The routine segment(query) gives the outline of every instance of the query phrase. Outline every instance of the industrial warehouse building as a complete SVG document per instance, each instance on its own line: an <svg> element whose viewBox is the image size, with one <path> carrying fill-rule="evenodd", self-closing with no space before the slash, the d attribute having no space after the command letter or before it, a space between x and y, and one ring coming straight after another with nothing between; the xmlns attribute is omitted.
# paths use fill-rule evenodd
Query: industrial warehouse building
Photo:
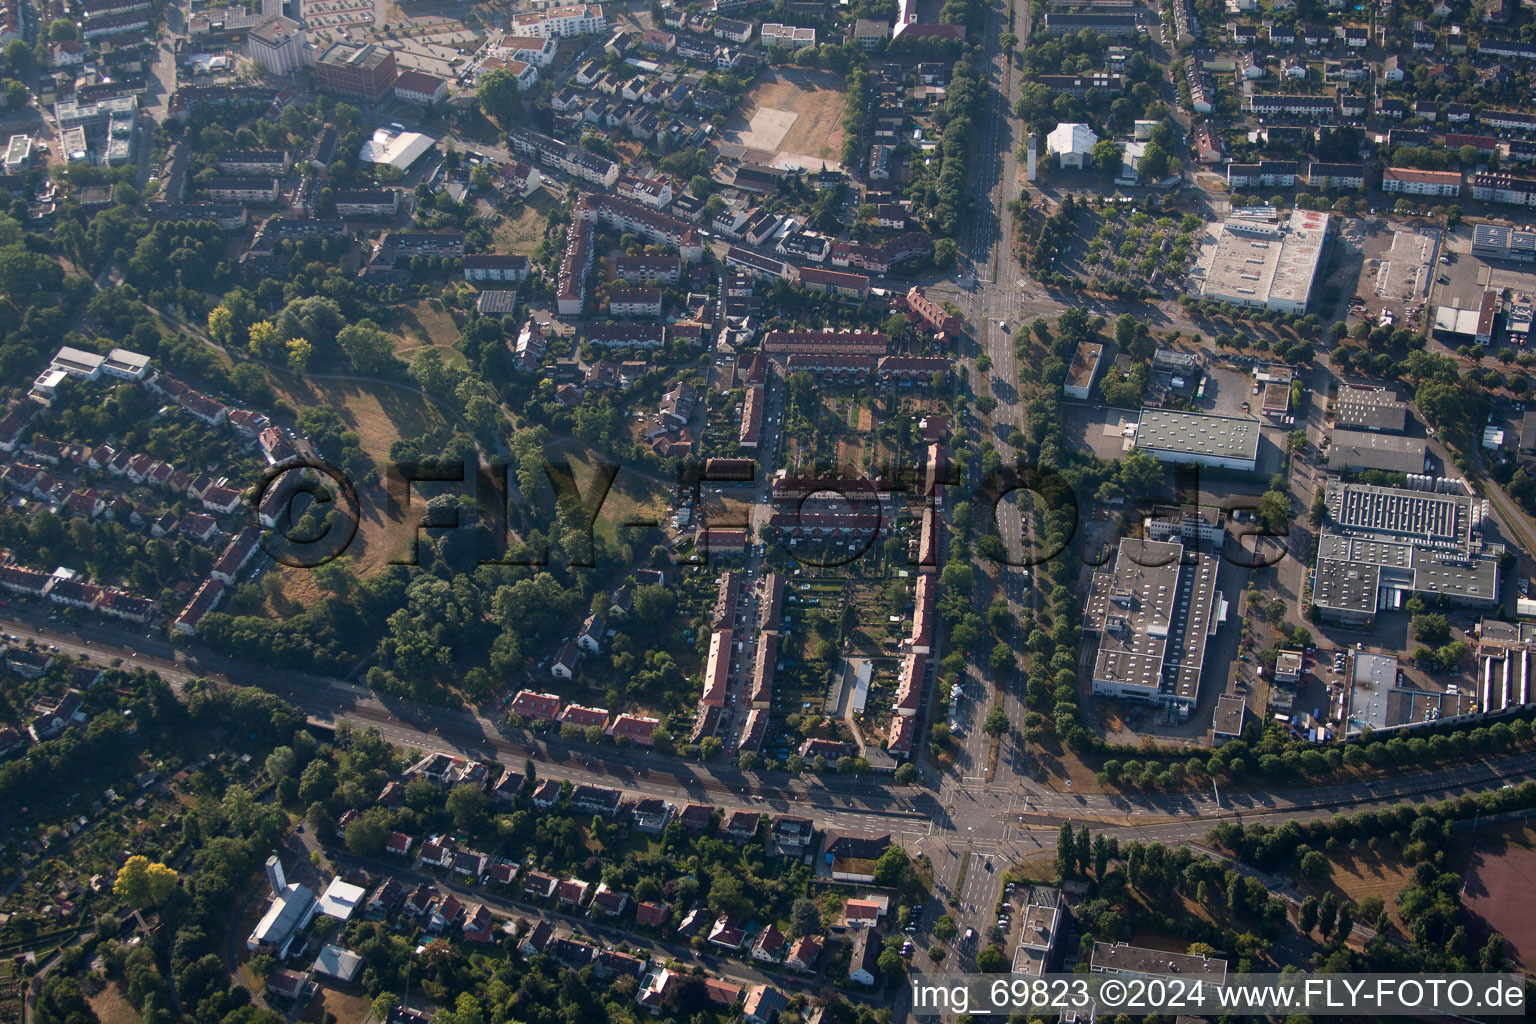
<svg viewBox="0 0 1536 1024"><path fill-rule="evenodd" d="M1099 634L1093 672L1094 694L1150 702L1187 718L1197 705L1206 645L1226 618L1228 605L1217 589L1218 561L1212 554L1186 549L1181 542L1124 538L1111 569L1094 573L1086 606L1084 630Z"/></svg>
<svg viewBox="0 0 1536 1024"><path fill-rule="evenodd" d="M1334 418L1337 429L1402 433L1406 426L1407 406L1389 389L1377 387L1344 386L1338 393L1334 403Z"/></svg>
<svg viewBox="0 0 1536 1024"><path fill-rule="evenodd" d="M1461 307L1443 304L1435 309L1434 333L1448 343L1463 343L1469 340L1474 344L1487 345L1492 341L1496 321L1500 308L1499 294L1495 291L1488 290L1483 293L1477 306Z"/></svg>
<svg viewBox="0 0 1536 1024"><path fill-rule="evenodd" d="M1420 439L1370 431L1336 430L1329 441L1328 468L1335 471L1353 469L1382 471L1407 474L1421 474L1425 471L1426 453L1426 442Z"/></svg>
<svg viewBox="0 0 1536 1024"><path fill-rule="evenodd" d="M1499 593L1498 560L1504 547L1483 542L1480 525L1486 513L1485 502L1466 495L1373 486L1335 481L1328 482L1325 498L1327 513L1319 533L1312 600L1322 618L1347 625L1366 625L1381 610L1400 607L1411 594L1419 593L1455 604L1487 608L1497 605Z"/></svg>
<svg viewBox="0 0 1536 1024"><path fill-rule="evenodd" d="M1160 408L1143 408L1135 437L1135 448L1151 453L1163 462L1200 465L1251 472L1256 468L1261 425L1255 420Z"/></svg>
<svg viewBox="0 0 1536 1024"><path fill-rule="evenodd" d="M1330 214L1296 209L1283 224L1277 213L1266 211L1240 211L1217 227L1213 242L1205 243L1195 272L1202 297L1247 307L1296 314L1304 314L1311 300L1320 272L1324 267L1331 222Z"/></svg>

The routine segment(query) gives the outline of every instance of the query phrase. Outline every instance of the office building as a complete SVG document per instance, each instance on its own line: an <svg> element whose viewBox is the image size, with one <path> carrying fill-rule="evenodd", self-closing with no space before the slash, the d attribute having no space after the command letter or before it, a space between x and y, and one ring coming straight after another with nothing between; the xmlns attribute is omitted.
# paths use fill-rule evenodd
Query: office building
<svg viewBox="0 0 1536 1024"><path fill-rule="evenodd" d="M372 44L361 45L349 42L336 42L316 62L317 84L321 90L346 96L370 105L377 103L391 95L398 72L395 57L391 50Z"/></svg>

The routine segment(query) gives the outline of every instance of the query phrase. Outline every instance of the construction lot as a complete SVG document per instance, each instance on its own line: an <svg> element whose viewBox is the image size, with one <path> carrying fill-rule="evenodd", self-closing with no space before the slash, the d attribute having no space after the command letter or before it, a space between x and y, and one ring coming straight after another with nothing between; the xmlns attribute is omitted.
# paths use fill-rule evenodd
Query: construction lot
<svg viewBox="0 0 1536 1024"><path fill-rule="evenodd" d="M745 148L747 158L776 167L819 171L824 164L828 169L840 169L844 107L844 78L832 72L780 67L765 74L742 101L740 113L732 117L726 128L725 140Z"/></svg>
<svg viewBox="0 0 1536 1024"><path fill-rule="evenodd" d="M1389 311L1396 323L1404 320L1410 307L1422 306L1434 281L1440 245L1438 229L1375 222L1362 240L1364 263L1358 290L1373 318Z"/></svg>

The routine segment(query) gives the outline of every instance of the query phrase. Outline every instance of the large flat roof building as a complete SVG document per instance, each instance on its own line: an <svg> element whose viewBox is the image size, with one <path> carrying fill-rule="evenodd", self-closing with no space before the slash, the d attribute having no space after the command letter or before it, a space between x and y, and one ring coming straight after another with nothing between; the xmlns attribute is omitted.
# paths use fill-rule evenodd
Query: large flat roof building
<svg viewBox="0 0 1536 1024"><path fill-rule="evenodd" d="M1330 481L1325 491L1326 516L1319 533L1311 599L1320 615L1330 620L1353 625L1369 623L1379 610L1398 607L1412 594L1421 593L1466 606L1491 607L1498 603L1499 582L1498 559L1503 546L1485 544L1480 534L1486 503L1469 496Z"/></svg>
<svg viewBox="0 0 1536 1024"><path fill-rule="evenodd" d="M1530 622L1508 623L1484 618L1481 623L1478 651L1476 694L1481 708L1489 714L1525 705L1536 699L1536 625Z"/></svg>
<svg viewBox="0 0 1536 1024"><path fill-rule="evenodd" d="M1135 447L1149 453L1166 462L1193 463L1219 468L1253 471L1256 467L1261 424L1256 420L1158 408L1143 408L1136 432Z"/></svg>
<svg viewBox="0 0 1536 1024"><path fill-rule="evenodd" d="M416 132L403 132L387 127L377 129L359 151L359 159L367 163L387 164L403 171L407 169L436 143L431 136Z"/></svg>
<svg viewBox="0 0 1536 1024"><path fill-rule="evenodd" d="M1328 468L1335 471L1351 469L1374 470L1407 474L1422 474L1425 468L1426 442L1420 439L1370 431L1336 430L1329 441Z"/></svg>
<svg viewBox="0 0 1536 1024"><path fill-rule="evenodd" d="M1197 704L1207 642L1226 618L1227 603L1217 590L1218 560L1210 554L1189 550L1180 542L1124 538L1111 569L1094 573L1086 606L1084 630L1099 634L1092 683L1094 694L1148 702L1175 710L1182 717L1187 717Z"/></svg>
<svg viewBox="0 0 1536 1024"><path fill-rule="evenodd" d="M1192 981L1205 981L1220 985L1226 981L1227 964L1225 960L1198 955L1176 953L1118 943L1094 942L1089 969L1094 973L1108 973L1147 978L1176 978Z"/></svg>
<svg viewBox="0 0 1536 1024"><path fill-rule="evenodd" d="M1469 339L1477 344L1488 345L1492 339L1496 320L1501 305L1499 293L1493 290L1485 290L1476 307L1443 305L1436 308L1434 327L1436 335L1456 340Z"/></svg>
<svg viewBox="0 0 1536 1024"><path fill-rule="evenodd" d="M1376 732L1414 727L1469 715L1475 710L1475 698L1471 693L1429 692L1408 688L1398 683L1398 662L1395 657L1357 650L1352 656L1352 665L1349 673L1345 732L1352 737L1368 729Z"/></svg>
<svg viewBox="0 0 1536 1024"><path fill-rule="evenodd" d="M1377 387L1357 387L1347 386L1340 389L1335 399L1334 415L1336 429L1359 430L1402 433L1406 427L1407 407L1391 390Z"/></svg>
<svg viewBox="0 0 1536 1024"><path fill-rule="evenodd" d="M1197 274L1202 297L1252 308L1299 314L1305 312L1324 263L1331 222L1330 214L1297 209L1283 225L1277 216L1250 215L1231 216L1218 227L1214 241L1203 247Z"/></svg>

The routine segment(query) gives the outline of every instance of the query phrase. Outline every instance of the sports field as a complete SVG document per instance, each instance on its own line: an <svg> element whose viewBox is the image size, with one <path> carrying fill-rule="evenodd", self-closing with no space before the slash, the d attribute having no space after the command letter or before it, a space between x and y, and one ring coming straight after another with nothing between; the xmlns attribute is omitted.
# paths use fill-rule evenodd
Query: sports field
<svg viewBox="0 0 1536 1024"><path fill-rule="evenodd" d="M1467 912L1504 936L1509 958L1527 968L1536 963L1536 850L1531 847L1532 831L1528 829L1511 834L1507 843L1493 842L1479 843L1471 858L1463 901Z"/></svg>

